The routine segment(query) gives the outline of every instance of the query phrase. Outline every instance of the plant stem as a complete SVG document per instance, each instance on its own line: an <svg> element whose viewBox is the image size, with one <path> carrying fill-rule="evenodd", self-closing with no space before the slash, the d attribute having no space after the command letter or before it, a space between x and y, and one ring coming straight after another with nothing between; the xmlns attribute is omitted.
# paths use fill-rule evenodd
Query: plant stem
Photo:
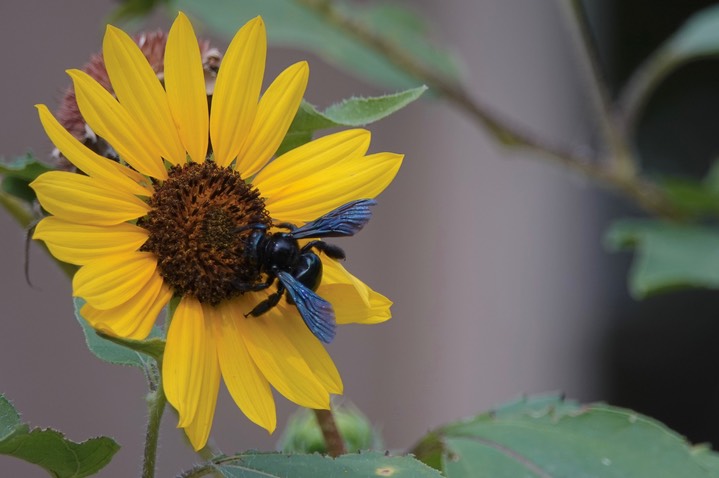
<svg viewBox="0 0 719 478"><path fill-rule="evenodd" d="M34 220L35 220L27 204L5 192L0 191L0 203L20 225L24 228L30 227Z"/></svg>
<svg viewBox="0 0 719 478"><path fill-rule="evenodd" d="M333 414L331 410L325 410L315 409L314 411L325 441L328 454L333 457L337 457L346 453L344 442L338 428Z"/></svg>
<svg viewBox="0 0 719 478"><path fill-rule="evenodd" d="M209 474L216 470L215 469L214 464L209 463L197 465L190 469L185 471L179 475L177 475L177 478L198 478Z"/></svg>
<svg viewBox="0 0 719 478"><path fill-rule="evenodd" d="M672 70L680 64L678 60L668 53L665 48L660 47L637 68L626 83L618 99L619 125L626 135L633 133L636 126L637 117L642 110L650 96Z"/></svg>
<svg viewBox="0 0 719 478"><path fill-rule="evenodd" d="M682 217L663 192L653 183L638 176L635 172L627 173L628 168L611 167L594 161L594 157L586 154L587 147L569 147L552 143L509 121L491 108L471 96L462 85L451 79L445 77L420 63L395 44L376 34L361 24L345 16L326 0L294 0L298 3L311 10L328 22L347 32L369 47L381 54L394 65L426 84L470 117L479 126L487 130L499 141L506 146L528 149L537 153L546 160L583 174L600 183L623 194L651 214L665 218L674 219Z"/></svg>
<svg viewBox="0 0 719 478"><path fill-rule="evenodd" d="M155 474L157 448L159 436L159 429L167 401L161 382L155 391L151 392L148 397L148 402L149 416L146 435L145 442L142 478L154 478Z"/></svg>

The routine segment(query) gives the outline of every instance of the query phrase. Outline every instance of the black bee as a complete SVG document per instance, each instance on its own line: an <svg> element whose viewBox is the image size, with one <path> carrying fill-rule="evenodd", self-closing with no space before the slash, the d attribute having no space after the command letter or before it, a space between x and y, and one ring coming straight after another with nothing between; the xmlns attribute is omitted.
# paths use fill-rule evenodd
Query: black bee
<svg viewBox="0 0 719 478"><path fill-rule="evenodd" d="M278 304L286 290L288 302L295 305L308 328L321 342L330 343L335 335L335 313L330 303L315 293L321 282L322 276L322 263L315 250L324 253L329 257L336 260L345 259L345 254L342 249L316 238L351 236L359 232L371 217L370 206L376 205L376 201L369 199L361 199L347 203L300 227L287 223L276 224L276 227L290 231L269 233L265 224L253 224L237 229L237 233L250 229L251 233L247 238L244 254L256 265L259 274L265 274L268 278L262 283L249 283L238 281L235 285L241 292L265 290L278 280L277 290L250 311L245 316L260 316ZM315 238L300 248L297 239Z"/></svg>

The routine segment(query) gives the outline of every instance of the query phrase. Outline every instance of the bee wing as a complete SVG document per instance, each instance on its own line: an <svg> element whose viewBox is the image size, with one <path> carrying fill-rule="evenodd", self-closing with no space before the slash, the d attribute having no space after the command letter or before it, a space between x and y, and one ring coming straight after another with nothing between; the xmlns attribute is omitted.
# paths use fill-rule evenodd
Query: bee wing
<svg viewBox="0 0 719 478"><path fill-rule="evenodd" d="M277 276L286 289L296 306L303 320L311 332L321 341L326 344L330 343L335 336L336 331L335 316L334 311L331 304L322 298L313 291L302 284L289 273L284 271L278 271Z"/></svg>
<svg viewBox="0 0 719 478"><path fill-rule="evenodd" d="M331 211L317 219L291 231L291 236L297 239L312 237L331 237L352 236L361 230L371 217L371 213L370 206L376 205L376 201L369 199L362 199L349 202Z"/></svg>

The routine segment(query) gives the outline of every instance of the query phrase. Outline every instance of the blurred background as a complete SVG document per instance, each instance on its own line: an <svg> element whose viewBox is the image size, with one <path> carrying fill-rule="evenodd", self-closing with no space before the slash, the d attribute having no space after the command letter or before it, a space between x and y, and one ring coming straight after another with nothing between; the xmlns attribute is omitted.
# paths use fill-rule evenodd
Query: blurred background
<svg viewBox="0 0 719 478"><path fill-rule="evenodd" d="M719 389L709 372L719 353L712 340L719 332L712 308L717 293L693 291L634 303L625 291L629 256L605 253L601 244L604 230L614 217L640 215L627 204L585 180L527 154L506 153L459 112L441 101L427 98L372 126L372 151L399 151L407 156L396 180L380 198L373 220L357 237L342 241L351 271L394 301L392 321L376 326L344 326L329 349L345 382L345 395L382 428L388 449L407 449L431 427L480 412L523 393L559 390L581 401L604 400L652 415L696 441L719 441ZM146 415L144 378L138 370L109 365L91 355L73 315L70 282L38 246L30 249L31 288L23 278L25 234L4 211L0 211L1 314L0 319L0 388L32 426L57 428L77 442L99 434L113 437L122 447L102 476L136 476L139 472ZM434 37L461 58L468 91L512 119L553 141L597 147L596 124L561 3L529 0L416 0L402 2L432 21ZM80 67L101 47L104 22L117 3L109 0L28 1L0 3L0 145L2 154L12 157L30 150L42 158L51 151L32 105L43 102L54 109L69 81L63 70ZM718 144L711 119L719 106L719 67L708 61L690 64L668 79L640 122L638 146L649 171L702 175L714 157ZM639 0L585 2L611 87L615 92L636 65L691 14L712 1L655 2L649 7ZM352 95L378 95L387 91L359 81L306 52L274 47L269 50L266 82L296 60L308 59L312 70L306 99L322 107ZM244 418L225 391L221 391L212 437L225 453L249 449L273 450L280 434L270 436ZM158 476L171 476L199 460L175 429L175 415L167 412L160 443ZM2 476L46 476L40 468L0 455ZM227 43L195 21L196 31L224 51ZM295 407L278 396L279 425ZM146 28L169 27L168 17L155 13ZM688 127L700 123L712 126L705 129Z"/></svg>

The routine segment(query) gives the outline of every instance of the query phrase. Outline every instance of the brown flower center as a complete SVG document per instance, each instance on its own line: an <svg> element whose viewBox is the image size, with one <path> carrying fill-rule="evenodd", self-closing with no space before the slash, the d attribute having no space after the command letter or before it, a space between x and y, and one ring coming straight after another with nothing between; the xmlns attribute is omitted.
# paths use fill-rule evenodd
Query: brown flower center
<svg viewBox="0 0 719 478"><path fill-rule="evenodd" d="M139 220L137 224L149 231L149 239L140 250L152 252L157 256L159 273L177 295L194 297L203 303L216 304L239 294L236 283L258 282L259 272L251 259L245 253L244 240L250 232L237 233L238 228L254 224L270 225L271 221L258 190L245 183L238 173L231 169L219 167L211 160L201 164L193 163L173 167L169 172L169 178L156 188L149 202L152 209L148 215Z"/></svg>

